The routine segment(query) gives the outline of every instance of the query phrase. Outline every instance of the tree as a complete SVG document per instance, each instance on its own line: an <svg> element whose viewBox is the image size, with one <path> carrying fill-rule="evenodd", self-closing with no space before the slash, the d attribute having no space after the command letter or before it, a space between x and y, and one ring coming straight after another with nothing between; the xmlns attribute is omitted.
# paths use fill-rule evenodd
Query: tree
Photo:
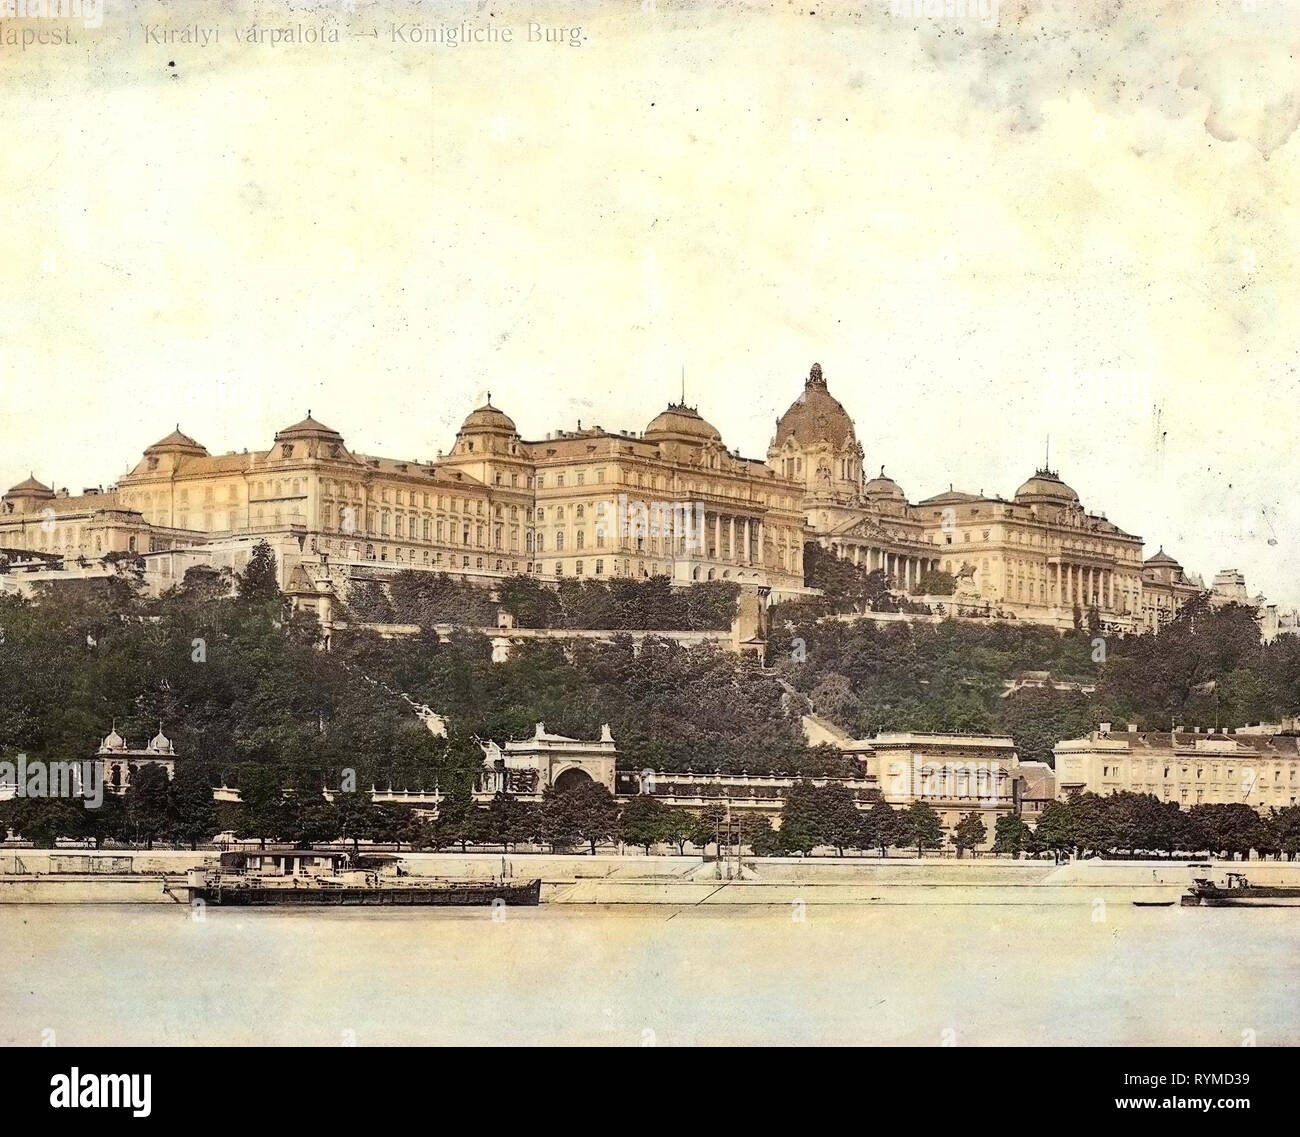
<svg viewBox="0 0 1300 1137"><path fill-rule="evenodd" d="M901 815L883 799L875 803L865 815L863 843L879 848L882 859L888 856L888 848L901 843L903 830Z"/></svg>
<svg viewBox="0 0 1300 1137"><path fill-rule="evenodd" d="M174 839L188 843L191 849L196 849L198 842L210 839L218 830L217 811L209 778L204 768L195 763L182 761L168 787L169 830Z"/></svg>
<svg viewBox="0 0 1300 1137"><path fill-rule="evenodd" d="M951 573L939 571L926 571L921 574L919 581L913 588L913 593L917 595L950 596L955 593L955 578Z"/></svg>
<svg viewBox="0 0 1300 1137"><path fill-rule="evenodd" d="M237 578L238 595L241 600L254 603L258 603L280 599L276 556L267 541L259 541L255 546L245 569Z"/></svg>
<svg viewBox="0 0 1300 1137"><path fill-rule="evenodd" d="M359 852L359 840L363 837L376 839L381 818L368 793L354 791L336 793L333 800L336 831L333 835L352 842L354 856Z"/></svg>
<svg viewBox="0 0 1300 1137"><path fill-rule="evenodd" d="M165 769L156 763L144 763L131 772L130 781L125 797L126 828L136 842L143 840L147 849L152 849L154 840L164 835L169 827L169 780Z"/></svg>
<svg viewBox="0 0 1300 1137"><path fill-rule="evenodd" d="M486 839L508 851L511 844L532 839L539 833L539 819L532 803L523 802L506 794L498 793L489 805L486 814Z"/></svg>
<svg viewBox="0 0 1300 1137"><path fill-rule="evenodd" d="M621 839L629 844L642 846L648 855L653 844L669 839L669 808L651 794L638 794L623 808L620 818L619 830Z"/></svg>
<svg viewBox="0 0 1300 1137"><path fill-rule="evenodd" d="M340 836L340 822L337 808L322 795L295 794L284 799L281 807L283 819L279 828L283 836L297 847L306 848Z"/></svg>
<svg viewBox="0 0 1300 1137"><path fill-rule="evenodd" d="M589 780L567 791L552 794L550 804L557 822L552 831L573 836L573 840L588 841L593 856L599 842L612 840L617 832L618 822L618 807L612 795L603 785Z"/></svg>
<svg viewBox="0 0 1300 1137"><path fill-rule="evenodd" d="M75 837L85 822L84 814L91 811L84 810L81 803L67 798L38 798L25 797L12 799L0 807L3 811L4 823L0 825L1 832L7 824L19 836L31 841L34 848L54 848L58 837Z"/></svg>
<svg viewBox="0 0 1300 1137"><path fill-rule="evenodd" d="M918 858L922 856L924 848L938 848L942 845L943 833L938 815L930 806L921 801L914 801L901 815L901 843L916 846Z"/></svg>
<svg viewBox="0 0 1300 1137"><path fill-rule="evenodd" d="M665 820L664 833L665 839L676 845L680 855L685 855L685 845L688 841L695 842L701 835L700 821L687 810L669 808Z"/></svg>
<svg viewBox="0 0 1300 1137"><path fill-rule="evenodd" d="M545 841L550 844L552 852L573 846L583 839L580 815L580 803L572 799L571 794L557 792L553 787L548 787L543 796L542 834Z"/></svg>
<svg viewBox="0 0 1300 1137"><path fill-rule="evenodd" d="M233 576L229 568L216 568L210 565L201 564L188 567L177 591L185 601L203 602L223 599L229 596L235 583Z"/></svg>
<svg viewBox="0 0 1300 1137"><path fill-rule="evenodd" d="M280 837L280 829L284 819L282 811L283 794L282 781L274 769L262 764L249 763L240 768L238 779L242 805L242 814L237 831L239 837L257 839L263 849L268 838Z"/></svg>
<svg viewBox="0 0 1300 1137"><path fill-rule="evenodd" d="M812 782L801 779L788 789L781 816L780 843L784 852L810 853L816 846L826 843L826 809L818 789Z"/></svg>
<svg viewBox="0 0 1300 1137"><path fill-rule="evenodd" d="M963 816L955 827L952 837L952 843L956 847L959 857L967 850L973 851L987 838L987 826L978 812L972 811Z"/></svg>
<svg viewBox="0 0 1300 1137"><path fill-rule="evenodd" d="M769 818L763 815L743 818L741 843L749 846L754 856L763 857L783 856L790 851L788 842L783 834L784 826L780 829L774 828Z"/></svg>
<svg viewBox="0 0 1300 1137"><path fill-rule="evenodd" d="M825 810L824 834L828 843L835 847L841 857L847 848L859 848L866 845L863 818L850 791L842 785L832 783L823 788L821 797Z"/></svg>
<svg viewBox="0 0 1300 1137"><path fill-rule="evenodd" d="M1020 815L1012 813L998 815L995 825L995 835L993 849L994 853L1009 853L1017 856L1026 849L1031 831L1029 826Z"/></svg>
<svg viewBox="0 0 1300 1137"><path fill-rule="evenodd" d="M1071 806L1067 802L1053 801L1048 803L1039 819L1035 832L1043 847L1054 854L1055 859L1059 862L1062 853L1074 848L1076 844L1076 835Z"/></svg>

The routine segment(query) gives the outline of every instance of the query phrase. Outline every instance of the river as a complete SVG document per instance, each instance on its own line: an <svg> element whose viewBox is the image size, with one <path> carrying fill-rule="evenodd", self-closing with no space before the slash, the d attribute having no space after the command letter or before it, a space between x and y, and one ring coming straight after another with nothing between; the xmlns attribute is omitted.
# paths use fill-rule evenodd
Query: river
<svg viewBox="0 0 1300 1137"><path fill-rule="evenodd" d="M793 908L547 907L508 910L496 921L488 909L242 911L209 909L198 922L183 908L137 905L23 906L0 907L0 1043L11 1044L306 1044L575 1043L645 1045L794 1043L939 1044L1240 1044L1248 1031L1260 1045L1300 1042L1300 911L1250 910L1022 907L810 906L801 914Z"/></svg>

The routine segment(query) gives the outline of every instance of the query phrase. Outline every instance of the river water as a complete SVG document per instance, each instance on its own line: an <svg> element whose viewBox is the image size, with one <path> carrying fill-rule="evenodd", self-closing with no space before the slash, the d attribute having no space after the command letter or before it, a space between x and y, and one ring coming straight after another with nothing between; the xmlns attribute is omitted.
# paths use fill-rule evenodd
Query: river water
<svg viewBox="0 0 1300 1137"><path fill-rule="evenodd" d="M506 910L502 920L486 909L244 911L211 909L197 922L185 908L139 905L0 906L0 1043L27 1045L242 1043L298 1044L585 1043L617 1045L750 1044L1240 1044L1249 1036L1260 1045L1300 1042L1300 911L1041 907L810 906L802 913L787 907L721 908L547 906Z"/></svg>

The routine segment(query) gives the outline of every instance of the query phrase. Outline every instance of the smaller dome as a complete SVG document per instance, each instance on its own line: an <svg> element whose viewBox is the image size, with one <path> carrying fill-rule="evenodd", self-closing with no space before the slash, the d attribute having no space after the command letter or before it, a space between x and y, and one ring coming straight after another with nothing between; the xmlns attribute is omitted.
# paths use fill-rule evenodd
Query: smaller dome
<svg viewBox="0 0 1300 1137"><path fill-rule="evenodd" d="M10 489L7 496L54 497L53 489L41 483L31 475Z"/></svg>
<svg viewBox="0 0 1300 1137"><path fill-rule="evenodd" d="M275 441L280 442L308 438L325 438L332 442L342 442L342 437L338 432L319 422L313 418L309 409L306 418L278 432L275 436Z"/></svg>
<svg viewBox="0 0 1300 1137"><path fill-rule="evenodd" d="M155 752L171 754L175 751L172 742L164 735L160 726L159 732L150 741L148 745L148 749Z"/></svg>
<svg viewBox="0 0 1300 1137"><path fill-rule="evenodd" d="M125 740L116 732L115 727L110 732L110 734L104 738L101 749L105 751L121 751L125 749Z"/></svg>
<svg viewBox="0 0 1300 1137"><path fill-rule="evenodd" d="M722 439L717 429L699 415L696 409L682 404L671 404L648 424L644 432L644 437L651 439L658 437L680 437L695 440L703 440L721 443Z"/></svg>
<svg viewBox="0 0 1300 1137"><path fill-rule="evenodd" d="M462 424L461 433L476 432L497 432L511 434L517 434L516 424L507 414L492 405L489 392L487 403L472 411Z"/></svg>
<svg viewBox="0 0 1300 1137"><path fill-rule="evenodd" d="M1167 554L1161 546L1156 554L1144 561L1144 565L1155 566L1167 566L1181 569L1182 566L1173 557Z"/></svg>
<svg viewBox="0 0 1300 1137"><path fill-rule="evenodd" d="M864 487L864 495L871 498L887 498L905 501L906 495L899 485L892 479L886 476L882 465L879 476L868 481Z"/></svg>
<svg viewBox="0 0 1300 1137"><path fill-rule="evenodd" d="M1061 480L1056 472L1043 468L1037 470L1034 475L1017 490L1015 496L1015 501L1037 501L1079 504L1080 499L1075 491Z"/></svg>
<svg viewBox="0 0 1300 1137"><path fill-rule="evenodd" d="M198 442L181 431L178 424L176 429L167 436L147 448L144 453L148 455L155 455L163 453L179 453L202 457L208 456L209 452Z"/></svg>

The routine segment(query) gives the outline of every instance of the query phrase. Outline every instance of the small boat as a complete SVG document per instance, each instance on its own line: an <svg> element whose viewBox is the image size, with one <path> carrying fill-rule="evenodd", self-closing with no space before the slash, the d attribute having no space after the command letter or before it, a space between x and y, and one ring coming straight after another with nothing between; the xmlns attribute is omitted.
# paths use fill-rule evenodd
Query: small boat
<svg viewBox="0 0 1300 1137"><path fill-rule="evenodd" d="M535 906L540 902L540 879L497 878L477 880L411 876L401 858L390 854L352 854L335 850L301 849L271 849L246 852L224 852L216 869L196 869L187 874L188 901L223 906L486 906L490 905Z"/></svg>
<svg viewBox="0 0 1300 1137"><path fill-rule="evenodd" d="M1252 885L1244 875L1239 873L1228 873L1225 886L1216 885L1212 879L1197 877L1181 900L1182 906L1241 907L1300 907L1300 886L1264 886Z"/></svg>
<svg viewBox="0 0 1300 1137"><path fill-rule="evenodd" d="M1146 908L1169 907L1174 905L1175 901L1171 900L1136 900L1132 902L1133 906Z"/></svg>

